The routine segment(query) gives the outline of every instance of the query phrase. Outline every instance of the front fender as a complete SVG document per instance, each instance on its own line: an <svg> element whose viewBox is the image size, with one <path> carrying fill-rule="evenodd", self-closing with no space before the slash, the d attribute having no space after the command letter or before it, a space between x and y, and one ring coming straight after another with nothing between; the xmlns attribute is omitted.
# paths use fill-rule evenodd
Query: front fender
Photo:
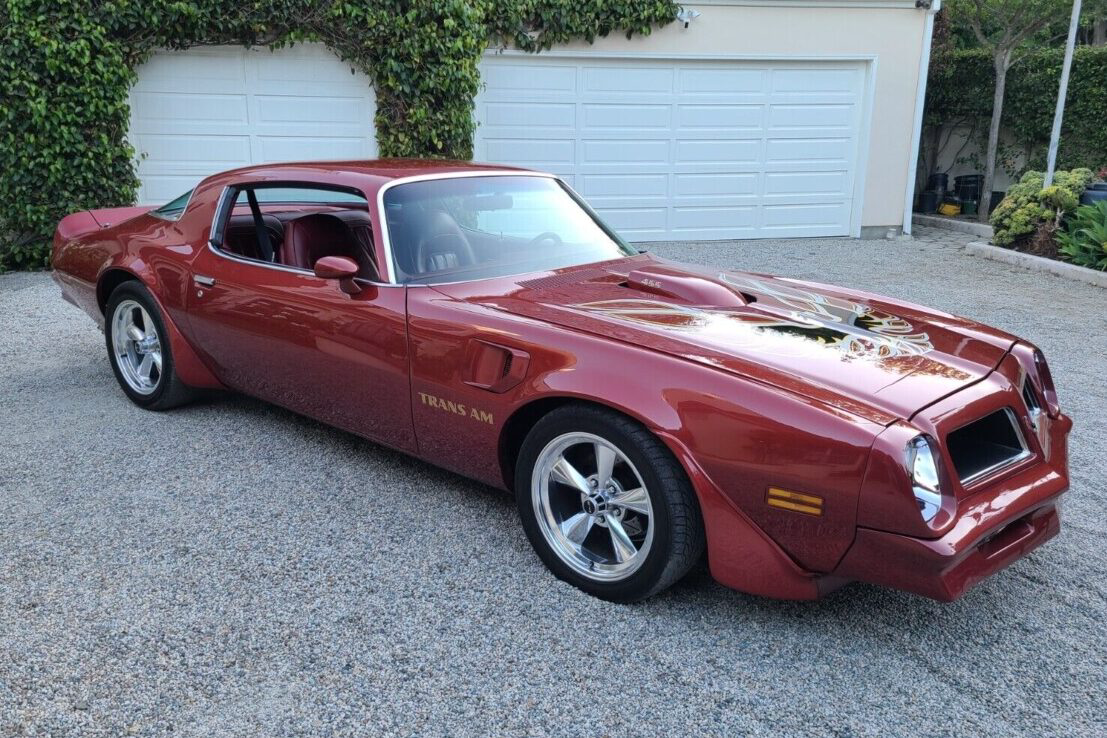
<svg viewBox="0 0 1107 738"><path fill-rule="evenodd" d="M412 288L408 298L414 420L420 455L435 463L497 486L505 486L503 442L505 432L517 445L543 410L568 400L583 400L612 408L643 423L667 443L693 480L705 514L712 571L723 582L748 591L785 597L814 597L823 585L803 572L830 572L854 540L859 490L873 441L883 426L775 387L651 349L556 326L468 302L459 303L431 290ZM497 393L466 382L466 357L474 340L496 344L524 354L529 359L527 376L509 391ZM768 504L770 487L821 499L818 516Z"/></svg>

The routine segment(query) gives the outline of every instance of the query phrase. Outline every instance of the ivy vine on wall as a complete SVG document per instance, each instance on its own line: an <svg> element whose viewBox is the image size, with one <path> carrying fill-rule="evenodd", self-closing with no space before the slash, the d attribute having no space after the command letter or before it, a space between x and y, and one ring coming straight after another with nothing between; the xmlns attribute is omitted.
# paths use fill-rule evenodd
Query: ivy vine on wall
<svg viewBox="0 0 1107 738"><path fill-rule="evenodd" d="M0 270L44 266L55 222L70 211L132 203L137 189L133 150L125 140L129 122L128 93L139 65L156 49L222 44L278 47L299 42L320 41L372 80L377 95L376 130L382 156L426 156L468 159L472 154L474 98L480 86L478 64L486 47L500 45L535 52L575 39L590 41L610 33L643 34L672 21L680 7L670 0L238 0L0 0Z"/></svg>

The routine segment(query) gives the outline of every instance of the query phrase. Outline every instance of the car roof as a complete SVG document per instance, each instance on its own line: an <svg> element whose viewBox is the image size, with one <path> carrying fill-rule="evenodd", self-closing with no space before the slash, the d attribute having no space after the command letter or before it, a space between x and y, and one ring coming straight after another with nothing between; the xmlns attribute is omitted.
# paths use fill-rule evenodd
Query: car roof
<svg viewBox="0 0 1107 738"><path fill-rule="evenodd" d="M294 181L303 178L315 181L330 181L336 184L365 184L366 179L373 180L373 184L378 187L387 181L415 176L492 172L512 172L529 173L533 171L517 167L486 163L443 159L385 158L369 160L312 161L258 164L226 171L209 177L207 181L212 184L229 184L233 182L256 181Z"/></svg>

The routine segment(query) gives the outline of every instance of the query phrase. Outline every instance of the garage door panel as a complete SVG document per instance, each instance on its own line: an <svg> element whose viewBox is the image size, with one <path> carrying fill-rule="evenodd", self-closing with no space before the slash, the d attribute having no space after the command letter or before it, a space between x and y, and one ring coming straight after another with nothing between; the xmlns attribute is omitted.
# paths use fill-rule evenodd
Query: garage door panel
<svg viewBox="0 0 1107 738"><path fill-rule="evenodd" d="M562 165L572 165L575 160L575 140L539 139L489 139L484 140L485 160L497 162L516 162L520 165L540 167Z"/></svg>
<svg viewBox="0 0 1107 738"><path fill-rule="evenodd" d="M132 97L140 114L135 116L135 129L139 131L163 132L190 118L201 124L211 126L213 133L224 132L228 125L246 125L248 121L247 101L245 95L229 94L179 94L163 92L151 92L135 91ZM189 123L185 122L181 128L187 132Z"/></svg>
<svg viewBox="0 0 1107 738"><path fill-rule="evenodd" d="M824 97L836 94L846 96L855 94L859 86L861 76L857 69L820 66L805 66L773 70L771 77L770 92L775 93L783 93L793 95L806 95Z"/></svg>
<svg viewBox="0 0 1107 738"><path fill-rule="evenodd" d="M760 173L752 173L688 174L675 174L673 178L674 184L674 197L681 198L693 197L698 198L710 197L751 196L757 195L761 178Z"/></svg>
<svg viewBox="0 0 1107 738"><path fill-rule="evenodd" d="M158 163L184 165L193 169L211 164L218 166L222 162L230 162L239 166L250 163L250 140L248 136L186 135L143 134L141 138L146 157L140 162L140 169L152 170Z"/></svg>
<svg viewBox="0 0 1107 738"><path fill-rule="evenodd" d="M767 69L734 67L726 68L708 68L686 67L679 70L679 89L682 94L691 96L720 95L730 99L752 96L763 96L767 90Z"/></svg>
<svg viewBox="0 0 1107 738"><path fill-rule="evenodd" d="M610 129L622 131L657 130L668 131L671 126L672 110L671 105L586 103L582 105L583 115L582 130L589 133Z"/></svg>
<svg viewBox="0 0 1107 738"><path fill-rule="evenodd" d="M521 128L525 130L533 126L552 129L574 130L576 126L576 105L569 103L530 103L508 102L487 102L484 107L483 123L489 130L496 131L502 128Z"/></svg>
<svg viewBox="0 0 1107 738"><path fill-rule="evenodd" d="M728 206L682 206L673 208L672 230L687 232L697 230L738 229L755 228L758 209L752 205L742 207Z"/></svg>
<svg viewBox="0 0 1107 738"><path fill-rule="evenodd" d="M142 67L134 88L138 91L175 92L204 94L213 93L230 94L247 92L244 74L244 64L240 55L232 59L211 50L191 50L187 56L180 54L155 54Z"/></svg>
<svg viewBox="0 0 1107 738"><path fill-rule="evenodd" d="M600 92L606 95L634 95L649 94L670 95L673 89L674 71L671 67L663 66L654 67L636 66L621 67L618 74L612 74L610 66L584 66L581 71L582 90L584 94Z"/></svg>
<svg viewBox="0 0 1107 738"><path fill-rule="evenodd" d="M786 129L812 129L848 131L856 124L855 106L847 103L837 104L779 104L769 107L768 126L771 130Z"/></svg>
<svg viewBox="0 0 1107 738"><path fill-rule="evenodd" d="M328 79L330 85L339 84L355 76L351 73L352 65L342 62L335 54L319 53L318 47L302 45L290 47L279 54L273 54L264 50L248 50L247 55L248 62L253 62L254 73L259 80L287 84L299 82L317 83L320 78Z"/></svg>
<svg viewBox="0 0 1107 738"><path fill-rule="evenodd" d="M757 163L761 158L763 148L762 139L733 140L708 139L681 139L676 142L676 163L705 162L717 164L724 163Z"/></svg>
<svg viewBox="0 0 1107 738"><path fill-rule="evenodd" d="M140 156L136 169L141 183L138 199L140 203L164 203L204 177L223 170L259 162L347 158L370 158L377 155L374 124L375 98L369 80L363 73L351 74L350 67L321 45L311 44L278 50L213 47L173 52L159 51L137 70L137 81L131 92L131 127L129 139Z"/></svg>
<svg viewBox="0 0 1107 738"><path fill-rule="evenodd" d="M849 173L845 171L814 172L810 171L800 172L769 172L765 174L765 196L780 195L794 196L811 195L823 196L832 195L848 197L851 184Z"/></svg>
<svg viewBox="0 0 1107 738"><path fill-rule="evenodd" d="M630 174L588 174L580 177L578 192L587 198L656 196L663 198L668 196L669 175L663 173L634 175Z"/></svg>
<svg viewBox="0 0 1107 738"><path fill-rule="evenodd" d="M536 97L561 95L575 92L577 83L577 70L573 66L533 64L525 62L513 63L502 63L487 65L482 70L482 79L490 93L489 99L518 100L520 94Z"/></svg>
<svg viewBox="0 0 1107 738"><path fill-rule="evenodd" d="M164 174L150 175L143 178L143 186L154 202L168 202L193 188L196 184L198 178L203 176L202 172L196 171L178 175Z"/></svg>
<svg viewBox="0 0 1107 738"><path fill-rule="evenodd" d="M479 97L476 151L485 160L535 167L574 177L575 187L619 232L631 239L767 237L793 235L848 235L850 228L865 71L861 63L666 61L635 59L547 58L488 56L482 67L486 88ZM542 125L553 117L541 113L543 105L564 105L555 125ZM533 111L532 117L514 108L508 114L488 106L509 103Z"/></svg>
<svg viewBox="0 0 1107 738"><path fill-rule="evenodd" d="M582 141L582 158L595 165L611 164L635 166L664 164L668 163L670 143L668 139L652 140L601 139Z"/></svg>
<svg viewBox="0 0 1107 738"><path fill-rule="evenodd" d="M348 138L337 137L333 138L314 137L310 139L299 137L259 136L258 141L260 147L259 158L261 162L276 162L293 160L365 158L371 156L367 143L363 138L354 137Z"/></svg>
<svg viewBox="0 0 1107 738"><path fill-rule="evenodd" d="M664 207L644 208L612 207L595 207L602 218L625 238L632 240L636 237L650 238L663 235L668 231L667 218L667 212Z"/></svg>
<svg viewBox="0 0 1107 738"><path fill-rule="evenodd" d="M677 106L677 127L682 133L697 129L703 129L733 131L759 131L763 128L764 106L759 104L740 105L718 104L682 104Z"/></svg>
<svg viewBox="0 0 1107 738"><path fill-rule="evenodd" d="M848 209L844 207L845 203L835 202L818 202L814 203L795 203L767 205L764 209L764 228L780 228L796 226L810 228L831 227L842 223L843 219L848 220Z"/></svg>
<svg viewBox="0 0 1107 738"><path fill-rule="evenodd" d="M845 138L832 139L828 138L795 138L775 137L766 141L766 160L770 165L777 162L826 162L830 161L844 164L848 162L852 155L853 143L851 139Z"/></svg>
<svg viewBox="0 0 1107 738"><path fill-rule="evenodd" d="M275 126L290 134L293 128L300 128L309 137L313 131L333 130L340 128L348 129L355 133L364 129L366 118L371 113L365 99L353 98L327 97L306 98L293 96L256 96L256 123L259 129Z"/></svg>

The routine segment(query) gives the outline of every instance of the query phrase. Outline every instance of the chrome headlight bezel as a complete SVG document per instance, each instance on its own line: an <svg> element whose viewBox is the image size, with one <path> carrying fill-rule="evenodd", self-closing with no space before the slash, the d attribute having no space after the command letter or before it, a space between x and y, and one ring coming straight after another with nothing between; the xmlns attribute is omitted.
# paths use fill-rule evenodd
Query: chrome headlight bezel
<svg viewBox="0 0 1107 738"><path fill-rule="evenodd" d="M932 524L943 506L943 499L939 459L936 442L929 435L921 434L911 439L906 446L906 471L911 484L913 494L918 504L920 514L926 524Z"/></svg>

